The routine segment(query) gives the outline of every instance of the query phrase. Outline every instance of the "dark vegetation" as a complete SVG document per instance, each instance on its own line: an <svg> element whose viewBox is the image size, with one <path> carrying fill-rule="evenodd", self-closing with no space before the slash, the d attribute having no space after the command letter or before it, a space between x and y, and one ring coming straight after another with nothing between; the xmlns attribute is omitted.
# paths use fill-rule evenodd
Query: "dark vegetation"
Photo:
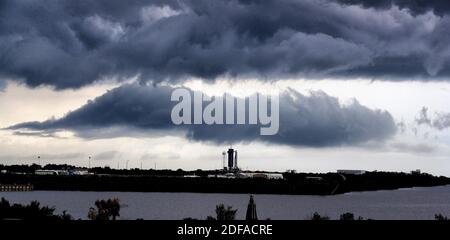
<svg viewBox="0 0 450 240"><path fill-rule="evenodd" d="M1 198L0 203L0 219L19 220L51 220L55 221L66 220L72 220L71 216L64 211L62 215L58 215L54 213L55 209L56 208L44 206L40 206L40 203L36 201L32 201L29 205L16 204L12 204L4 198Z"/></svg>
<svg viewBox="0 0 450 240"><path fill-rule="evenodd" d="M319 221L320 220L329 220L331 219L327 216L326 215L322 216L317 212L314 212L311 216L306 219L307 220Z"/></svg>
<svg viewBox="0 0 450 240"><path fill-rule="evenodd" d="M210 216L207 217L206 220L215 220L224 221L231 220L235 220L235 218L237 210L232 208L233 207L229 206L226 207L222 204L220 204L216 206L215 214L216 212L216 217Z"/></svg>
<svg viewBox="0 0 450 240"><path fill-rule="evenodd" d="M435 214L435 220L443 221L447 221L449 219L447 217L441 214Z"/></svg>
<svg viewBox="0 0 450 240"><path fill-rule="evenodd" d="M6 166L0 165L0 170L6 170L7 173L0 174L0 183L7 184L32 184L35 190L97 191L122 191L155 192L188 192L221 193L300 194L323 195L336 194L354 191L363 191L404 188L423 186L433 186L450 184L450 179L445 177L437 177L427 174L415 174L391 172L368 172L362 175L345 175L333 173L318 174L308 173L283 173L284 179L243 178L207 178L208 175L220 174L220 171L208 171L198 170L194 171L172 170L142 170L138 169L124 170L117 170L109 168L96 168L88 169L93 175L78 175L74 176L54 175L35 175L34 171L42 168L55 170L68 169L74 169L74 166L64 165L47 165L43 167L36 165L18 165ZM186 175L195 175L199 177L182 177Z"/></svg>
<svg viewBox="0 0 450 240"><path fill-rule="evenodd" d="M120 202L118 198L112 198L114 199L101 200L97 200L95 203L96 208L91 207L89 210L88 215L88 219L93 220L97 220L101 221L108 220L116 220L118 216L119 218L120 216L120 211L121 207Z"/></svg>
<svg viewBox="0 0 450 240"><path fill-rule="evenodd" d="M347 212L348 213L341 214L339 218L339 220L345 221L360 220L364 220L364 218L360 216L356 218L355 217L353 213ZM330 218L329 217L325 215L321 215L317 212L315 212L310 216L305 219L308 220L315 220L313 221L322 220L330 220Z"/></svg>

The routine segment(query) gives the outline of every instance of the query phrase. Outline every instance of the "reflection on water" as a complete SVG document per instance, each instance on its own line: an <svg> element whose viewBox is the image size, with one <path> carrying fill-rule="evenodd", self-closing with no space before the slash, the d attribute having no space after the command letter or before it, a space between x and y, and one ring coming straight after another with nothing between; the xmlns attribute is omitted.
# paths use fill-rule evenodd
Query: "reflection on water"
<svg viewBox="0 0 450 240"><path fill-rule="evenodd" d="M254 195L260 219L304 219L316 211L323 215L327 215L334 219L338 218L341 213L351 212L358 216L374 219L433 219L435 213L441 213L445 215L450 215L450 185L441 187L417 188L370 192L350 193L333 196L304 196L282 195ZM45 205L54 206L59 213L65 210L76 218L86 219L89 207L93 206L94 200L114 197L118 197L125 206L121 211L121 219L182 219L188 217L203 219L210 215L214 215L215 206L220 203L238 208L237 219L244 219L249 196L245 194L214 194L192 193L147 193L125 192L83 192L61 191L34 191L32 192L0 192L0 197L4 197L11 202L27 203L35 199Z"/></svg>

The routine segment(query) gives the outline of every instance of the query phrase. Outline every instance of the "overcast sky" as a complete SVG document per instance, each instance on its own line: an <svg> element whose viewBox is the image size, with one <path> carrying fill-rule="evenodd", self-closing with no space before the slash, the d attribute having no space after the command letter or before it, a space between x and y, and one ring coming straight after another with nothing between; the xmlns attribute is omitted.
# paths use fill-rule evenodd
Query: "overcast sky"
<svg viewBox="0 0 450 240"><path fill-rule="evenodd" d="M222 167L222 152L231 145L239 151L239 164L242 169L284 171L288 169L311 172L324 172L346 169L405 171L420 169L434 174L450 176L450 50L448 29L450 25L450 4L440 0L424 1L305 0L257 1L253 0L139 1L65 1L7 1L0 2L0 134L0 164L31 164L41 155L41 163L66 163L81 166L88 164L88 157L92 156L92 166L124 167L127 160L130 167L188 169L213 169ZM276 89L280 94L280 131L275 136L259 136L259 128L248 126L178 126L171 123L170 114L173 104L170 100L171 91L180 86L212 96L227 93L241 98L256 93L268 94Z"/></svg>

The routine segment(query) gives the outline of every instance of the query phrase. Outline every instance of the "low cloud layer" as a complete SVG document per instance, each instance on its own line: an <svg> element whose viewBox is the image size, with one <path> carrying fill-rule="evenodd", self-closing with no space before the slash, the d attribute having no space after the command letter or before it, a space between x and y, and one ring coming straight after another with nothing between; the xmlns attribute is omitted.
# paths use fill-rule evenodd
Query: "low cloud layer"
<svg viewBox="0 0 450 240"><path fill-rule="evenodd" d="M450 75L450 53L448 29L450 18L445 14L449 4L439 1L395 1L274 0L257 1L251 0L232 0L142 1L138 0L36 1L3 0L0 4L0 18L8 21L0 21L0 78L24 81L28 86L50 85L59 89L80 87L105 78L123 79L136 76L142 81L179 81L193 77L211 81L222 76L238 79L253 77L261 79L278 79L294 77L314 77L351 78L362 77L393 80L430 79L447 79Z"/></svg>
<svg viewBox="0 0 450 240"><path fill-rule="evenodd" d="M170 135L175 133L182 134L187 138L196 141L210 142L220 144L229 143L259 141L263 142L296 146L312 146L316 147L360 144L369 141L382 141L395 134L397 128L391 115L385 111L369 109L355 101L348 105L341 105L337 99L322 92L313 92L309 95L304 95L294 90L288 90L280 94L280 121L278 134L271 136L260 136L260 125L174 125L171 120L172 107L177 103L170 101L173 88L163 87L142 86L137 84L128 84L109 91L105 94L89 102L80 108L70 112L62 118L49 120L42 122L32 122L20 123L7 129L19 131L28 131L44 133L48 131L53 132L57 130L72 130L82 137L90 137L105 138L132 135L148 131L156 131L160 134ZM109 129L122 128L127 129L122 131L113 131Z"/></svg>

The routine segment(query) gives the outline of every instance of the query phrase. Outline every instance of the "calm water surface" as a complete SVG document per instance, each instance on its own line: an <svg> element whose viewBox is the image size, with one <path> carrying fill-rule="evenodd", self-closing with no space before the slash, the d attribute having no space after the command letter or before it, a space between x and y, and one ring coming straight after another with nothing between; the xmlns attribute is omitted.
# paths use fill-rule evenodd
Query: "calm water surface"
<svg viewBox="0 0 450 240"><path fill-rule="evenodd" d="M440 187L416 188L367 192L358 192L332 196L303 196L281 195L254 195L257 206L258 215L260 219L305 219L315 211L333 218L338 218L341 213L351 212L358 216L374 219L433 219L435 213L441 213L445 215L450 215L450 186L442 186ZM203 219L210 215L214 215L215 206L221 203L232 206L238 210L237 219L244 219L249 196L245 194L215 194L193 193L147 193L125 192L87 192L65 191L34 191L30 192L0 192L0 197L4 197L11 202L28 203L33 200L38 200L42 205L54 206L59 213L65 210L76 218L86 219L89 207L93 206L95 199L118 197L125 206L121 211L121 219L181 219L188 217Z"/></svg>

